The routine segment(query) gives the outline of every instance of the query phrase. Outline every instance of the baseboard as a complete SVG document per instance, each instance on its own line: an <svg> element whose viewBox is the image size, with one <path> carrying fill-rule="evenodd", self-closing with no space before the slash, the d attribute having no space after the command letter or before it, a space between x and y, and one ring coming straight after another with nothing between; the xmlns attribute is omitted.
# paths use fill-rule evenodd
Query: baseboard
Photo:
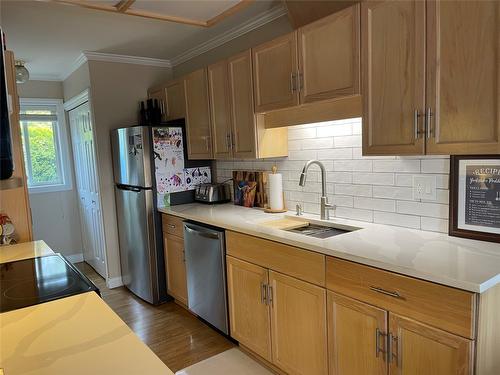
<svg viewBox="0 0 500 375"><path fill-rule="evenodd" d="M111 289L119 287L124 285L121 277L114 277L112 278L108 278L106 281L106 283L107 287Z"/></svg>
<svg viewBox="0 0 500 375"><path fill-rule="evenodd" d="M81 254L74 254L66 256L65 256L70 262L74 264L75 263L79 263L84 261L83 254L84 253L79 253Z"/></svg>

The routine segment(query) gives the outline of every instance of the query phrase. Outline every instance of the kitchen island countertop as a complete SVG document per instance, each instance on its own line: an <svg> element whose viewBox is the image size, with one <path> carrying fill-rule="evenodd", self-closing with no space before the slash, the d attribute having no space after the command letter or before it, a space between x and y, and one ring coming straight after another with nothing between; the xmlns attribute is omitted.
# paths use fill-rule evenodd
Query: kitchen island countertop
<svg viewBox="0 0 500 375"><path fill-rule="evenodd" d="M0 367L6 375L32 374L41 375L69 374L76 375L101 374L118 374L173 375L172 371L149 349L105 302L94 292L88 292L44 303L6 312L0 314ZM1 263L52 254L53 252L42 240L0 248Z"/></svg>
<svg viewBox="0 0 500 375"><path fill-rule="evenodd" d="M285 218L297 219L293 213L277 214L268 214L261 210L227 204L209 205L200 202L163 208L159 208L160 212L242 233L294 246L413 277L477 293L482 293L500 282L500 244L448 236L447 234L430 232L385 225L334 218L326 223L361 228L355 231L325 239L315 238L279 229L267 223ZM321 223L318 215L304 214L299 220Z"/></svg>

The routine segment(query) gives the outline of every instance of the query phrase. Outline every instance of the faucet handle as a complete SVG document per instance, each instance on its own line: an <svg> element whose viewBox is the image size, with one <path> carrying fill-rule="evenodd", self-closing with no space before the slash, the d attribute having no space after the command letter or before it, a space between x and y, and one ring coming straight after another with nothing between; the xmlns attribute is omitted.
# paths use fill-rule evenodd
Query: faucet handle
<svg viewBox="0 0 500 375"><path fill-rule="evenodd" d="M301 204L297 204L296 207L296 216L302 216L303 213Z"/></svg>

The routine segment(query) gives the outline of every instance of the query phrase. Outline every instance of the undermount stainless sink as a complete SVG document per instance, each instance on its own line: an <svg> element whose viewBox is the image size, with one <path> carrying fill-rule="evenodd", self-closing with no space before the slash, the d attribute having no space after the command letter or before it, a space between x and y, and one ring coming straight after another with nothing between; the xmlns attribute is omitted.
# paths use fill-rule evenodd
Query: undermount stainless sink
<svg viewBox="0 0 500 375"><path fill-rule="evenodd" d="M360 228L348 227L341 228L335 227L322 225L309 223L308 225L296 228L286 229L286 231L301 234L308 236L322 239L331 237L354 231Z"/></svg>

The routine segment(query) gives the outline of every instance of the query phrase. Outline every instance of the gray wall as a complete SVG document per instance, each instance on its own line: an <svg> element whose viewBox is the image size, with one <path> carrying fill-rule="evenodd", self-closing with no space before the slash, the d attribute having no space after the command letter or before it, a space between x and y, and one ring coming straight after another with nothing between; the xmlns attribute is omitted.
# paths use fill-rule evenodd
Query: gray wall
<svg viewBox="0 0 500 375"><path fill-rule="evenodd" d="M17 85L18 94L20 98L42 98L59 99L63 99L63 86L61 81L48 81L30 80L22 84Z"/></svg>
<svg viewBox="0 0 500 375"><path fill-rule="evenodd" d="M67 256L73 256L80 257L83 250L80 217L77 203L78 201L74 178L74 169L69 136L69 124L66 123L68 138L68 145L71 171L71 175L73 180L72 189L67 191L44 193L30 193L29 196L32 215L34 238L37 240L44 240L54 251L59 252ZM40 98L63 99L63 87L62 82L56 81L37 81L31 80L23 84L17 86L20 98Z"/></svg>
<svg viewBox="0 0 500 375"><path fill-rule="evenodd" d="M90 87L89 64L85 63L81 66L63 81L63 92L64 100L66 101L79 94L86 89Z"/></svg>
<svg viewBox="0 0 500 375"><path fill-rule="evenodd" d="M91 103L93 111L97 154L100 178L100 188L106 240L106 249L108 268L108 277L113 278L121 276L115 202L110 137L110 131L116 128L134 125L138 124L138 109L139 101L147 98L147 89L171 78L172 73L170 68L166 68L118 63L109 62L89 61L89 67L91 94Z"/></svg>
<svg viewBox="0 0 500 375"><path fill-rule="evenodd" d="M287 16L283 16L261 27L239 37L221 46L216 48L174 67L174 76L178 77L226 58L268 41L292 31L292 29Z"/></svg>

